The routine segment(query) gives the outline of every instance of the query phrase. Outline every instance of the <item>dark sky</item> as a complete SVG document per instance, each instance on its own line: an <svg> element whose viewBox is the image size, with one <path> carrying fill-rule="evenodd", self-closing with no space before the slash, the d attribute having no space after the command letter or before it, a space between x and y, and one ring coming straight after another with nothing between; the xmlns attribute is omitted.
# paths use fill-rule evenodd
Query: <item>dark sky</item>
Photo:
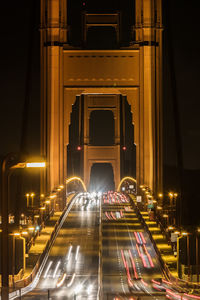
<svg viewBox="0 0 200 300"><path fill-rule="evenodd" d="M167 57L166 36L166 32L169 26L174 29L170 34L170 38L173 49L174 66L177 90L176 90L179 107L182 140L184 159L184 167L190 169L200 169L200 101L199 97L200 75L199 76L200 64L199 53L200 53L199 28L199 16L198 1L175 0L163 0L168 7L170 3L169 14L164 10L165 22L164 39L165 43L164 54L164 149L165 164L175 164L176 160L176 155L174 139L174 128L172 104L172 92L170 84L170 64ZM28 44L30 33L31 33L29 24L31 5L32 1L22 0L18 1L6 2L5 9L0 11L1 16L1 43L3 52L1 64L1 98L0 121L0 137L1 141L0 154L4 154L11 151L18 151L19 149L22 124L23 106L25 97L28 61ZM39 0L34 0L37 4L33 40L32 38L33 52L31 60L31 76L30 105L28 113L28 150L31 155L39 154L39 143L40 121L39 112L40 108L39 53Z"/></svg>

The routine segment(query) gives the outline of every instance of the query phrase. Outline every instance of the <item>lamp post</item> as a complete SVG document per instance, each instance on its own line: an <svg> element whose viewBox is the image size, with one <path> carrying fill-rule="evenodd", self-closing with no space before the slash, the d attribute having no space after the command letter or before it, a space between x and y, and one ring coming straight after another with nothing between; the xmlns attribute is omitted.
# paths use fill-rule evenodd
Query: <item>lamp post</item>
<svg viewBox="0 0 200 300"><path fill-rule="evenodd" d="M33 205L34 203L34 198L35 194L33 193L31 193L30 197L31 195L31 207L35 206Z"/></svg>
<svg viewBox="0 0 200 300"><path fill-rule="evenodd" d="M14 283L15 269L15 237L20 236L20 233L18 232L14 232L16 233L12 234L13 238L13 246L12 244L13 249L11 250L13 250L12 257L12 275L13 287L14 289Z"/></svg>
<svg viewBox="0 0 200 300"><path fill-rule="evenodd" d="M188 281L190 281L190 274L191 276L190 271L190 248L189 237L189 233L187 232L182 232L182 236L186 236L187 240L186 239L187 247L187 260L188 274Z"/></svg>
<svg viewBox="0 0 200 300"><path fill-rule="evenodd" d="M40 194L40 206L41 204L44 200L45 196L44 194Z"/></svg>
<svg viewBox="0 0 200 300"><path fill-rule="evenodd" d="M158 200L158 204L159 206L163 205L163 193L158 193L158 198L157 196Z"/></svg>
<svg viewBox="0 0 200 300"><path fill-rule="evenodd" d="M27 209L29 206L29 200L30 194L28 193L26 194L27 202Z"/></svg>
<svg viewBox="0 0 200 300"><path fill-rule="evenodd" d="M17 155L12 153L8 153L4 158L2 162L1 171L1 197L2 195L1 203L2 223L2 227L1 250L1 268L2 278L1 276L2 284L2 299L4 300L8 300L9 298L9 267L8 269L9 263L9 247L8 240L9 230L8 228L9 224L8 219L9 209L8 205L9 201L8 193L9 194L8 188L9 174L10 176L12 170L20 168L39 167L45 167L45 163L44 162L40 163L27 163L23 162L23 163L18 162Z"/></svg>
<svg viewBox="0 0 200 300"><path fill-rule="evenodd" d="M163 214L163 217L165 221L164 220L165 224L164 223L166 229L167 226L168 228L168 218L169 218L168 214Z"/></svg>
<svg viewBox="0 0 200 300"><path fill-rule="evenodd" d="M45 206L41 207L40 206L41 220L41 224L43 224L44 220L44 216Z"/></svg>

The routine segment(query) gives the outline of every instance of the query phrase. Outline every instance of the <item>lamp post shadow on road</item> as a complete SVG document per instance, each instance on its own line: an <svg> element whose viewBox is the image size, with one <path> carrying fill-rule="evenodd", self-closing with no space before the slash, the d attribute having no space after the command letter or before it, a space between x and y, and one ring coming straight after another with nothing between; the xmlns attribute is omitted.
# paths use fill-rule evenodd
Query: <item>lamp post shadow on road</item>
<svg viewBox="0 0 200 300"><path fill-rule="evenodd" d="M40 168L45 166L45 162L37 163L19 162L18 154L13 153L8 153L2 161L1 170L1 206L2 222L1 227L2 225L1 242L1 275L2 287L1 294L3 300L9 300L9 244L8 240L9 236L9 222L8 218L9 212L9 177L15 169L20 169L34 167Z"/></svg>

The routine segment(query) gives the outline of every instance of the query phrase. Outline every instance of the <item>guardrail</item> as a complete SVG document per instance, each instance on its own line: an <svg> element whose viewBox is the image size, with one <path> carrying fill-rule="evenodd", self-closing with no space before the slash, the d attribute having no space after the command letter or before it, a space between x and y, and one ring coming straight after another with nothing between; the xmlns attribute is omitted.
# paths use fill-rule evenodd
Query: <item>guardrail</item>
<svg viewBox="0 0 200 300"><path fill-rule="evenodd" d="M40 256L31 274L26 278L16 282L15 285L16 290L10 293L9 294L9 299L14 299L32 290L37 284L39 280L39 278L42 272L49 254L51 248L56 238L58 233L64 222L71 208L74 203L76 195L74 195L63 211L63 212L59 219L56 223L54 228L42 254Z"/></svg>
<svg viewBox="0 0 200 300"><path fill-rule="evenodd" d="M131 197L130 196L128 197L132 200L132 204L141 223L144 227L148 234L151 241L153 245L157 255L162 268L163 273L165 277L178 287L184 289L184 288L187 289L189 288L194 289L200 289L200 285L196 284L197 283L188 282L179 278L173 276L170 271L166 264L163 260L160 252L153 237L151 232L148 227L139 209Z"/></svg>

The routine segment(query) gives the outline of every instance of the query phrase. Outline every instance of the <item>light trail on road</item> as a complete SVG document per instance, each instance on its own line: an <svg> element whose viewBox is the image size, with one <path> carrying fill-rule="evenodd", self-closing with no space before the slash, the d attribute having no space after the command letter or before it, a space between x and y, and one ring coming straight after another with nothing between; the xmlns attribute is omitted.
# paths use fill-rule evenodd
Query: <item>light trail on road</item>
<svg viewBox="0 0 200 300"><path fill-rule="evenodd" d="M180 290L176 287L164 277L159 261L154 248L148 235L139 221L130 200L124 195L117 192L111 192L101 195L96 194L82 193L77 196L67 217L62 226L51 250L42 273L38 280L36 288L22 298L25 299L47 299L47 290L49 299L84 299L93 300L116 299L133 300L138 298L160 300L168 298L174 300L191 300L200 299L187 293L181 298Z"/></svg>

